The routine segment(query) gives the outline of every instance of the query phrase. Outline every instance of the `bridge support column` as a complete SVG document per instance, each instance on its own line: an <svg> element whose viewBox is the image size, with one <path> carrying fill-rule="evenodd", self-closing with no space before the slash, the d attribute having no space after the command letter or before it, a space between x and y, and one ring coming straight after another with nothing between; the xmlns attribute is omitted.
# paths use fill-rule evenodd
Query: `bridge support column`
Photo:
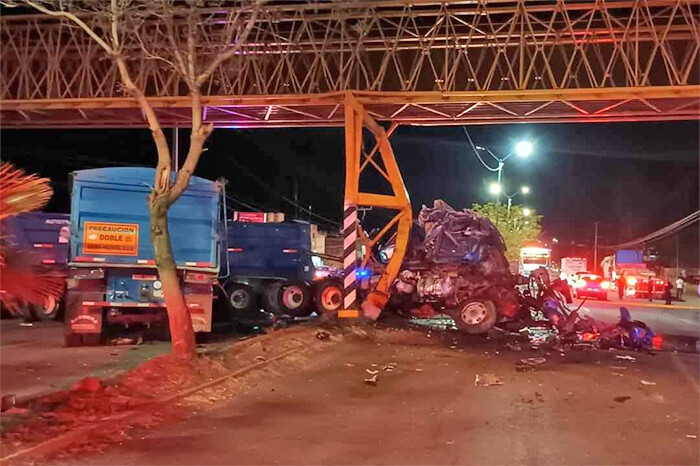
<svg viewBox="0 0 700 466"><path fill-rule="evenodd" d="M407 250L412 220L412 211L409 198L389 140L390 135L395 131L398 125L392 124L388 132L376 122L352 93L348 92L345 97L345 141L346 169L343 232L344 238L344 308L338 313L339 317L358 317L362 314L375 320L388 300L391 286L399 271ZM396 231L396 238L394 252L388 263L382 268L380 278L361 304L358 298L357 257L358 241L364 246L364 254L361 261L363 269L370 263L373 247L391 231ZM374 238L368 238L358 221L357 212L358 206L374 207L396 212ZM360 175L370 166L382 175L391 187L392 194L388 195L362 192L360 188ZM375 139L374 149L368 154L363 151L362 135L365 126ZM375 159L377 152L380 157Z"/></svg>

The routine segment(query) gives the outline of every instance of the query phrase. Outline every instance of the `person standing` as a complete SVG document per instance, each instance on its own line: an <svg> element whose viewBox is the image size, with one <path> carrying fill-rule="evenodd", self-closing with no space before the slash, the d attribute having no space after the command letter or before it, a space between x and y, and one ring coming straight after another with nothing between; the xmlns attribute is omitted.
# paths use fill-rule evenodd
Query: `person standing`
<svg viewBox="0 0 700 466"><path fill-rule="evenodd" d="M683 293L684 289L684 280L682 276L680 276L676 279L675 283L676 287L676 297L678 300L682 300Z"/></svg>
<svg viewBox="0 0 700 466"><path fill-rule="evenodd" d="M618 276L617 283L617 287L619 299L622 300L624 297L624 290L626 286L626 281L625 274L623 271L619 277Z"/></svg>
<svg viewBox="0 0 700 466"><path fill-rule="evenodd" d="M653 282L652 278L649 278L648 283L648 288L649 302L652 302L653 300L653 293L654 289Z"/></svg>
<svg viewBox="0 0 700 466"><path fill-rule="evenodd" d="M664 289L663 297L665 300L665 304L667 305L671 305L671 294L673 287L670 281L667 281L665 286Z"/></svg>

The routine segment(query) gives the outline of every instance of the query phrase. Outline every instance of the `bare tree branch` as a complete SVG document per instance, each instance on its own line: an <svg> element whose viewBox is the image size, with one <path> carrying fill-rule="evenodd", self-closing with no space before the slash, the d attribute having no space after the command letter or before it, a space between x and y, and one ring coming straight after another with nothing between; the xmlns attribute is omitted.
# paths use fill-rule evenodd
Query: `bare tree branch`
<svg viewBox="0 0 700 466"><path fill-rule="evenodd" d="M114 56L115 50L108 44L88 25L76 15L67 11L56 11L45 8L44 6L31 0L24 0L28 5L49 16L60 17L66 18L79 26L109 54Z"/></svg>

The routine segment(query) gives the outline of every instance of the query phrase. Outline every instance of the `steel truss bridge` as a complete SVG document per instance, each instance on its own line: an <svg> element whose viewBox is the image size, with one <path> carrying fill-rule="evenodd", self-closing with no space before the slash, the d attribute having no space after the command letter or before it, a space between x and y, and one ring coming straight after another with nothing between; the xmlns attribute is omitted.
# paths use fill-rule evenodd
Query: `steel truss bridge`
<svg viewBox="0 0 700 466"><path fill-rule="evenodd" d="M388 138L397 125L455 125L530 122L595 122L700 119L700 0L441 0L343 0L331 2L270 2L265 5L239 54L218 69L203 87L203 120L223 128L345 126L346 172L344 229L346 233L346 309L354 310L356 205L382 206L397 212L379 236L394 228L400 231L395 253L379 286L374 304L380 305L402 261L411 221L411 207ZM0 119L3 128L145 127L139 104L122 94L115 63L81 30L43 14L0 17ZM127 45L129 64L138 84L150 99L163 126L190 126L191 116L186 86L165 62L146 57L133 37ZM205 55L220 45L233 8L202 9L198 26L205 37L197 53ZM392 188L393 196L359 192L359 175L368 168L380 171ZM361 152L363 136L372 135L377 143L371 154ZM360 235L359 240L369 244L378 241ZM168 45L151 43L150 49Z"/></svg>

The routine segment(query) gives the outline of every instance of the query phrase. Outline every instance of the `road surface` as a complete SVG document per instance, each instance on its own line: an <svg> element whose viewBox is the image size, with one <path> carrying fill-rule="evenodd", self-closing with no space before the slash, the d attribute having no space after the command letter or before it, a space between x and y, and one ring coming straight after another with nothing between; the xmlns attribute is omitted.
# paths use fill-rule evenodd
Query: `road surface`
<svg viewBox="0 0 700 466"><path fill-rule="evenodd" d="M698 417L699 397L698 354L666 353L655 356L635 353L636 362L617 360L615 352L553 354L533 372L516 372L514 363L523 357L540 355L534 351L514 352L490 344L461 341L444 345L378 343L371 341L346 341L330 347L310 363L286 376L263 378L256 386L229 402L199 411L173 423L131 433L131 438L102 452L53 459L50 463L68 465L297 464L697 464L700 452ZM503 385L475 386L475 374L493 373L501 377ZM396 363L396 370L380 372L376 387L364 383L368 370L378 370L390 362ZM642 380L656 385L643 385Z"/></svg>
<svg viewBox="0 0 700 466"><path fill-rule="evenodd" d="M677 303L668 306L659 301L650 302L640 299L627 299L623 300L611 299L607 301L588 299L582 306L582 315L588 314L595 318L609 322L616 322L619 318L619 311L621 306L627 307L633 318L644 322L651 327L654 332L664 335L694 338L700 338L700 308L693 304ZM582 300L575 300L574 304L569 307L574 308L580 304Z"/></svg>
<svg viewBox="0 0 700 466"><path fill-rule="evenodd" d="M0 320L0 392L2 396L14 394L18 401L54 391L68 388L78 380L87 376L109 377L130 369L144 361L169 350L169 342L157 342L136 346L106 346L66 348L63 342L63 324L56 322L40 322L24 327L18 319Z"/></svg>

